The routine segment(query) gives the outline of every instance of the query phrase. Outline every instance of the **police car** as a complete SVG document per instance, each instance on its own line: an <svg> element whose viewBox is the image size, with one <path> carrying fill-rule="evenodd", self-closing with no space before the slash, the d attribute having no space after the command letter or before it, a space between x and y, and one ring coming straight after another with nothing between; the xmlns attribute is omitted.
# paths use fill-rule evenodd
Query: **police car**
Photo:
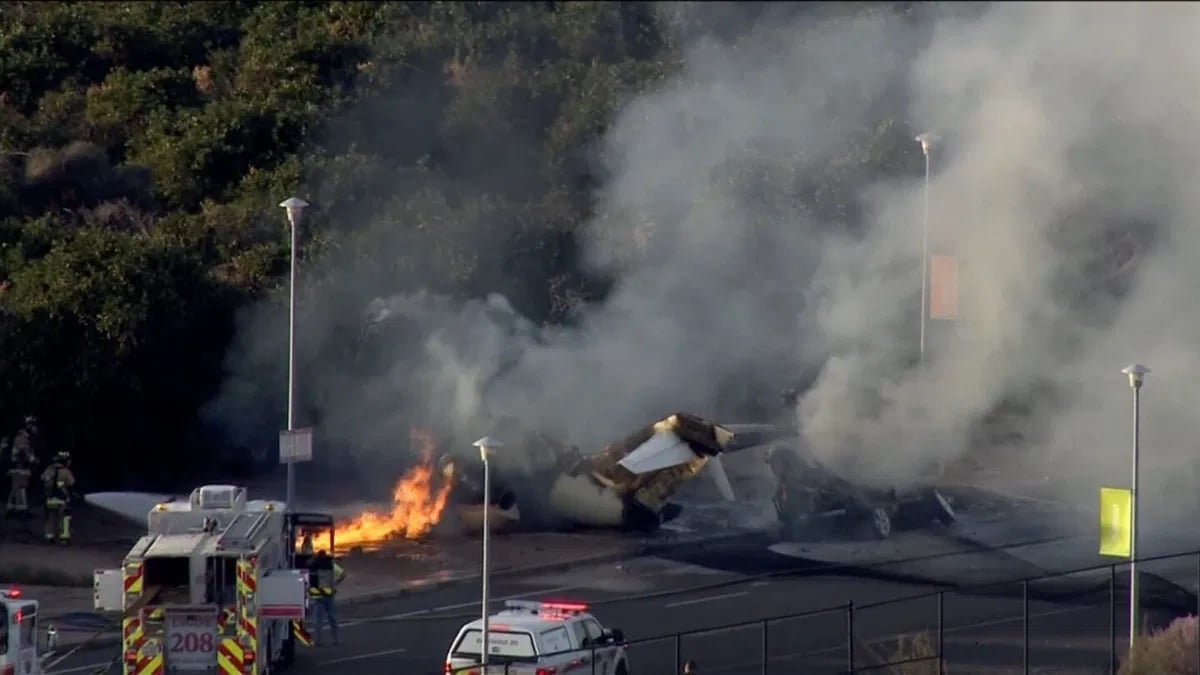
<svg viewBox="0 0 1200 675"><path fill-rule="evenodd" d="M587 612L587 604L559 602L538 602L513 600L506 602L506 609L488 618L488 667L481 667L482 619L465 624L458 632L446 657L443 671L445 675L598 675L628 675L629 669L622 630L603 628L597 619Z"/></svg>

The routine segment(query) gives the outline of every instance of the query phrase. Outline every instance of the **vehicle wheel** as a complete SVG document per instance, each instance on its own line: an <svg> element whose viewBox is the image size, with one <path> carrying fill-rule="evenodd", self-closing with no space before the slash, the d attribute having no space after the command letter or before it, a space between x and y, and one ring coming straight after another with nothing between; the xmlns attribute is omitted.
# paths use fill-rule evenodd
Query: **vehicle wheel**
<svg viewBox="0 0 1200 675"><path fill-rule="evenodd" d="M614 675L629 675L626 663L623 661L619 663L615 671Z"/></svg>
<svg viewBox="0 0 1200 675"><path fill-rule="evenodd" d="M886 508L881 506L875 506L871 512L871 528L876 537L883 539L889 537L892 530L892 519Z"/></svg>

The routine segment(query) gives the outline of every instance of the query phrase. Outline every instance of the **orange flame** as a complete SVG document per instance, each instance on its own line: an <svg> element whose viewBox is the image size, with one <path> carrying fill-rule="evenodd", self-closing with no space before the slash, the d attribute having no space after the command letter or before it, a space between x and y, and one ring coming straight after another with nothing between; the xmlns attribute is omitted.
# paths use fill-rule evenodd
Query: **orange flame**
<svg viewBox="0 0 1200 675"><path fill-rule="evenodd" d="M391 508L386 512L366 511L348 522L340 524L335 528L335 540L339 548L394 539L417 539L429 533L439 522L446 505L452 485L448 482L434 487L434 459L436 444L432 431L414 428L410 432L410 441L414 447L420 448L421 462L403 475L393 489Z"/></svg>

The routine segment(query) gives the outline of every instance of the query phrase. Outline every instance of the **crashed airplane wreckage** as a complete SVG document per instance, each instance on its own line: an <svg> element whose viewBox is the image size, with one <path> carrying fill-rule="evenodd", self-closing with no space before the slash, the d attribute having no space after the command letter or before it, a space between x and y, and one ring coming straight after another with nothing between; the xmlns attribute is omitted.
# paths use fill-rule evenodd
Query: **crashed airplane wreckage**
<svg viewBox="0 0 1200 675"><path fill-rule="evenodd" d="M683 507L669 500L679 487L703 472L709 475L725 500L734 500L733 491L720 460L721 454L762 445L775 428L762 425L746 425L741 429L714 424L691 414L679 412L644 427L593 455L584 456L578 450L536 433L522 443L524 452L510 453L510 465L492 463L491 493L486 500L483 494L483 469L481 460L448 454L439 460L443 478L454 482L451 499L464 530L481 531L484 502L489 505L489 527L494 530L538 530L582 527L652 530L678 516Z"/></svg>
<svg viewBox="0 0 1200 675"><path fill-rule="evenodd" d="M443 478L454 483L450 498L463 530L481 532L485 500L492 531L565 529L584 527L650 531L679 516L683 507L669 500L681 485L706 472L725 501L736 501L721 459L722 454L769 445L768 463L778 482L773 502L786 538L796 537L807 531L816 532L860 530L864 527L876 537L886 538L895 527L919 527L934 522L949 524L956 518L949 502L931 487L902 491L861 487L834 474L812 457L797 449L795 428L762 424L720 425L681 411L643 428L591 456L537 433L524 440L522 453L506 453L507 465L492 462L491 495L483 497L483 466L478 458L446 455L439 460Z"/></svg>
<svg viewBox="0 0 1200 675"><path fill-rule="evenodd" d="M865 530L877 538L888 538L895 528L920 528L931 524L952 525L957 519L951 503L933 487L927 486L903 490L855 485L830 471L811 455L789 445L778 445L770 449L767 461L778 482L773 501L785 538L798 538L807 535L827 535L833 533L850 533Z"/></svg>

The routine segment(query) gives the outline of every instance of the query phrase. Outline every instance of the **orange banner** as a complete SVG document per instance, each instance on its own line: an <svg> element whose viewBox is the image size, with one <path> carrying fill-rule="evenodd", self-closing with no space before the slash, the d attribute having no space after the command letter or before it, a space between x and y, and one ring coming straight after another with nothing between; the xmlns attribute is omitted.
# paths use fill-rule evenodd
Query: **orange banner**
<svg viewBox="0 0 1200 675"><path fill-rule="evenodd" d="M959 275L958 262L954 257L943 255L931 255L929 274L930 274L929 319L956 320L958 313L958 287Z"/></svg>

